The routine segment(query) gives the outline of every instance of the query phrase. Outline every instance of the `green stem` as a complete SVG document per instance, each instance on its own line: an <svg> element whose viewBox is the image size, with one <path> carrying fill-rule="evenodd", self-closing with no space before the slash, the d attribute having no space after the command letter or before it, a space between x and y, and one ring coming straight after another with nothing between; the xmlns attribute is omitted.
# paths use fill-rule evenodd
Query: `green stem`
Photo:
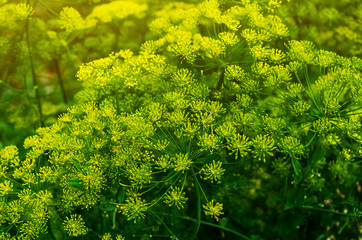
<svg viewBox="0 0 362 240"><path fill-rule="evenodd" d="M103 235L104 227L103 213L101 209L99 209L99 215L100 229L101 234Z"/></svg>
<svg viewBox="0 0 362 240"><path fill-rule="evenodd" d="M59 17L59 14L49 7L45 2L40 0L40 2L39 0L40 4L44 6L47 10L53 14L55 15L53 16Z"/></svg>
<svg viewBox="0 0 362 240"><path fill-rule="evenodd" d="M341 113L345 112L350 113L356 111L358 111L362 109L362 107L358 107L356 108L351 110L347 109L345 109L338 112ZM342 116L346 116L348 115L344 115ZM361 113L356 113L359 114Z"/></svg>
<svg viewBox="0 0 362 240"><path fill-rule="evenodd" d="M231 233L242 238L243 239L250 240L252 239L232 229L216 224L204 221L201 220L200 222L201 224L210 226L226 231ZM197 219L192 218L185 216L176 216L176 217L190 221L197 222ZM167 216L170 216L170 214L164 213L159 213L159 214Z"/></svg>
<svg viewBox="0 0 362 240"><path fill-rule="evenodd" d="M215 23L213 23L214 36L217 36L217 32Z"/></svg>
<svg viewBox="0 0 362 240"><path fill-rule="evenodd" d="M199 185L196 174L195 173L192 168L193 176L194 176L196 200L197 213L196 226L195 230L191 238L191 239L195 239L200 228L201 220L201 200L200 196Z"/></svg>
<svg viewBox="0 0 362 240"><path fill-rule="evenodd" d="M339 229L338 234L340 235L348 224L350 222L346 221L344 225Z"/></svg>
<svg viewBox="0 0 362 240"><path fill-rule="evenodd" d="M142 195L154 189L155 188L160 184L168 181L177 175L178 173L173 174L170 178L169 176L173 173L169 173L166 177L161 180L157 182L152 182L155 183L153 186L141 193L139 194Z"/></svg>
<svg viewBox="0 0 362 240"><path fill-rule="evenodd" d="M115 230L116 228L116 210L114 210L112 216L112 229Z"/></svg>
<svg viewBox="0 0 362 240"><path fill-rule="evenodd" d="M194 175L195 184L197 184L203 195L207 203L208 202L209 202L207 197L200 184L192 168L192 171Z"/></svg>
<svg viewBox="0 0 362 240"><path fill-rule="evenodd" d="M309 206L303 206L304 209L314 210L316 211L320 211L336 214L346 216L352 216L349 214L338 212L336 212L331 210L320 208L313 207Z"/></svg>
<svg viewBox="0 0 362 240"><path fill-rule="evenodd" d="M54 233L53 233L50 221L49 219L47 223L48 228L48 232L51 238L51 239L56 240Z"/></svg>
<svg viewBox="0 0 362 240"><path fill-rule="evenodd" d="M89 231L93 233L100 239L103 237L101 236L97 233L97 232L90 228L89 227Z"/></svg>
<svg viewBox="0 0 362 240"><path fill-rule="evenodd" d="M7 179L12 182L12 183L20 188L25 189L25 187L21 184L14 180L6 176L2 176L6 179Z"/></svg>
<svg viewBox="0 0 362 240"><path fill-rule="evenodd" d="M68 104L68 102L65 89L64 84L64 83L61 73L58 60L56 59L54 59L54 61L56 72L59 82L62 93L63 100L66 105Z"/></svg>
<svg viewBox="0 0 362 240"><path fill-rule="evenodd" d="M181 152L182 152L182 151L179 145L172 136L171 134L166 127L164 127L165 131L164 131L162 127L158 128L160 129L169 142L172 142L174 146L171 146L176 150L174 151ZM166 130L167 132L167 133L165 132Z"/></svg>
<svg viewBox="0 0 362 240"><path fill-rule="evenodd" d="M119 101L120 103L119 99L119 95L117 89L115 90L116 104L116 108L117 114L120 114L120 108Z"/></svg>
<svg viewBox="0 0 362 240"><path fill-rule="evenodd" d="M40 123L41 127L44 127L44 120L42 108L41 104L41 100L40 95L39 88L35 72L35 70L32 55L31 44L30 44L29 25L29 19L27 19L26 22L26 39L28 52L31 69L32 76L33 80L33 86L35 91L37 102L37 107L39 112L40 118Z"/></svg>
<svg viewBox="0 0 362 240"><path fill-rule="evenodd" d="M286 176L285 179L284 187L283 192L283 202L287 201L286 200L287 193L288 183L288 176Z"/></svg>
<svg viewBox="0 0 362 240"><path fill-rule="evenodd" d="M9 84L4 81L0 79L0 84L3 85L8 88L12 90L12 91L21 92L21 93L27 91L23 89L19 89L15 88Z"/></svg>
<svg viewBox="0 0 362 240"><path fill-rule="evenodd" d="M179 175L172 185L168 187L168 189L162 194L160 198L159 198L153 203L148 207L150 208L152 207L159 202L164 196L165 195L166 195L170 188L174 186L180 177L181 175L180 173Z"/></svg>
<svg viewBox="0 0 362 240"><path fill-rule="evenodd" d="M316 133L315 133L309 142L304 146L305 148L309 146L312 142L316 136L318 134Z"/></svg>
<svg viewBox="0 0 362 240"><path fill-rule="evenodd" d="M333 97L337 99L341 99L340 98L346 87L346 84L347 83L343 84L343 86L338 89L338 90Z"/></svg>
<svg viewBox="0 0 362 240"><path fill-rule="evenodd" d="M298 81L303 87L305 92L307 95L312 101L317 108L319 110L320 110L319 107L314 100L314 99L310 93L309 90L309 77L307 73L308 70L306 70L306 80L307 78L306 82L307 80L308 89L306 89L299 77L298 73L296 72L293 73L295 74Z"/></svg>
<svg viewBox="0 0 362 240"><path fill-rule="evenodd" d="M311 87L310 80L308 72L308 67L306 64L305 69L305 76L307 84L308 90L310 95L309 96L312 101L316 107L319 111L320 112L321 112L320 105L317 104L313 95L313 92Z"/></svg>
<svg viewBox="0 0 362 240"><path fill-rule="evenodd" d="M186 180L187 176L187 171L186 174L184 176L183 185L182 183L181 191L183 191Z"/></svg>
<svg viewBox="0 0 362 240"><path fill-rule="evenodd" d="M171 235L174 239L178 239L171 230L163 221L160 217L151 210L149 210L150 213L156 217L159 221L166 229Z"/></svg>
<svg viewBox="0 0 362 240"><path fill-rule="evenodd" d="M11 224L6 227L0 228L0 232L2 232L6 233L10 231L15 225L16 224Z"/></svg>
<svg viewBox="0 0 362 240"><path fill-rule="evenodd" d="M219 80L216 87L217 90L220 90L224 81L224 69L222 69L219 77ZM220 71L221 67L219 67L218 71Z"/></svg>
<svg viewBox="0 0 362 240"><path fill-rule="evenodd" d="M202 224L218 228L223 230L234 234L235 235L247 240L251 240L252 239L232 229L212 223L204 221L201 221ZM195 219L189 219L191 218L185 220L195 221Z"/></svg>
<svg viewBox="0 0 362 240"><path fill-rule="evenodd" d="M169 176L173 173L170 173L164 178L159 181L151 181L151 183L153 183L157 185L163 183L167 182L180 173L178 172L174 173L170 178ZM142 195L144 193L143 191Z"/></svg>

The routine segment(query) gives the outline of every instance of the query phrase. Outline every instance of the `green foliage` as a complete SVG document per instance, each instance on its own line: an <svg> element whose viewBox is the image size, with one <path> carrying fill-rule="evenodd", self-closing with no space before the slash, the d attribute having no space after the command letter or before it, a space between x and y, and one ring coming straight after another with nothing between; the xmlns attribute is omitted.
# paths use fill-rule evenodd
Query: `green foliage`
<svg viewBox="0 0 362 240"><path fill-rule="evenodd" d="M6 145L14 143L20 145L26 136L33 134L36 128L47 126L55 122L58 115L66 111L67 107L73 103L73 97L80 88L80 84L76 81L75 74L81 64L90 61L107 56L111 52L123 48L129 48L137 50L146 37L146 22L154 17L155 12L162 6L152 5L149 0L137 1L118 1L68 1L64 2L34 1L8 1L0 2L0 70L1 116L0 127L1 131L0 140L0 145ZM18 138L6 132L10 129L17 132Z"/></svg>
<svg viewBox="0 0 362 240"><path fill-rule="evenodd" d="M358 199L360 195L362 144L361 80L362 60L356 57L347 58L326 50L320 50L310 41L290 38L288 29L278 14L278 6L282 12L284 4L280 1L226 1L209 0L192 3L170 2L157 9L146 10L151 2L139 1L113 1L103 4L93 1L95 5L86 14L72 7L63 8L54 24L65 39L88 39L87 35L109 32L126 18L142 19L145 14L154 14L157 18L149 22L148 40L138 48L118 50L81 65L76 75L83 88L76 93L75 102L50 125L38 128L35 133L24 141L25 154L19 154L19 147L9 146L0 149L0 228L4 239L122 239L237 239L317 239L330 238L357 239L361 231L361 205ZM4 5L18 12L19 21L25 21L34 13L28 5ZM68 52L81 56L75 46L65 41Z"/></svg>
<svg viewBox="0 0 362 240"><path fill-rule="evenodd" d="M361 28L359 27L362 15L361 14L362 6L360 1L356 0L328 1L318 0L314 0L306 2L299 0L293 0L288 3L283 4L275 11L277 15L281 17L290 30L291 37L294 39L302 39L311 41L328 50L350 57L355 56L361 56L362 52L361 43Z"/></svg>

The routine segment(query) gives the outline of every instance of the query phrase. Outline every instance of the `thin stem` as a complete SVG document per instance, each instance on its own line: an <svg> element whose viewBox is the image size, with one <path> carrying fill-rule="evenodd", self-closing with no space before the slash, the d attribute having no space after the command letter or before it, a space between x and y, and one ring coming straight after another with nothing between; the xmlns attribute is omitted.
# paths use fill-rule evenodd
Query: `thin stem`
<svg viewBox="0 0 362 240"><path fill-rule="evenodd" d="M166 229L171 235L173 238L177 239L177 238L171 230L163 221L160 217L151 210L149 210L150 213L156 217L159 221Z"/></svg>
<svg viewBox="0 0 362 240"><path fill-rule="evenodd" d="M101 209L99 209L99 215L100 229L101 234L103 234L104 228L104 226L103 213Z"/></svg>
<svg viewBox="0 0 362 240"><path fill-rule="evenodd" d="M44 1L41 0L39 1L41 5L43 5L46 9L57 17L59 17L59 14L49 7Z"/></svg>
<svg viewBox="0 0 362 240"><path fill-rule="evenodd" d="M212 151L211 152L215 151L214 150L214 134L213 123L211 126L212 143ZM213 121L212 114L211 110L210 112L210 117L211 123Z"/></svg>
<svg viewBox="0 0 362 240"><path fill-rule="evenodd" d="M340 87L336 93L335 92L334 98L339 99L341 97L342 91L343 93L346 87L346 82L341 88Z"/></svg>
<svg viewBox="0 0 362 240"><path fill-rule="evenodd" d="M343 102L340 106L340 108L343 108L344 106L349 104L353 102L353 99L351 98Z"/></svg>
<svg viewBox="0 0 362 240"><path fill-rule="evenodd" d="M60 70L59 63L57 59L54 59L54 61L56 72L59 82L62 93L63 100L66 105L68 104L68 102L65 89L64 84L64 83Z"/></svg>
<svg viewBox="0 0 362 240"><path fill-rule="evenodd" d="M316 136L317 135L316 131L315 133L311 139L304 147L308 147L312 142Z"/></svg>
<svg viewBox="0 0 362 240"><path fill-rule="evenodd" d="M11 224L8 226L0 229L0 232L9 232L15 225L16 224Z"/></svg>
<svg viewBox="0 0 362 240"><path fill-rule="evenodd" d="M211 34L208 28L209 27L205 25L206 30L209 37L211 37Z"/></svg>
<svg viewBox="0 0 362 240"><path fill-rule="evenodd" d="M47 223L48 228L48 232L51 238L51 239L56 240L54 233L53 233L50 221L49 219Z"/></svg>
<svg viewBox="0 0 362 240"><path fill-rule="evenodd" d="M216 87L217 90L220 90L224 81L224 70L223 68L222 70L220 66L217 71L219 72L220 70L221 69L221 74L220 72L219 80Z"/></svg>
<svg viewBox="0 0 362 240"><path fill-rule="evenodd" d="M165 195L166 195L168 191L169 191L171 187L173 187L181 176L181 174L179 174L179 175L172 185L168 187L168 189L162 194L160 198L159 198L148 207L150 208L152 207L159 202L164 196Z"/></svg>
<svg viewBox="0 0 362 240"><path fill-rule="evenodd" d="M348 224L349 222L350 221L346 221L344 225L339 229L338 234L340 235Z"/></svg>
<svg viewBox="0 0 362 240"><path fill-rule="evenodd" d="M305 69L305 76L306 80L309 93L308 95L318 110L321 111L320 107L321 106L317 104L313 95L313 92L310 84L310 80L308 72L308 67L306 64Z"/></svg>
<svg viewBox="0 0 362 240"><path fill-rule="evenodd" d="M26 39L28 52L31 69L32 76L33 80L33 86L35 91L37 102L37 106L39 113L40 117L40 121L41 127L44 127L44 120L42 108L41 104L41 100L40 95L39 88L35 72L35 70L32 56L32 52L30 43L29 24L29 19L27 19L26 22Z"/></svg>
<svg viewBox="0 0 362 240"><path fill-rule="evenodd" d="M288 183L288 176L286 176L285 179L283 193L283 202L287 201L286 200L287 193Z"/></svg>
<svg viewBox="0 0 362 240"><path fill-rule="evenodd" d="M194 178L195 184L195 190L196 198L197 216L196 227L194 233L191 238L191 239L195 239L200 228L201 218L201 200L200 196L199 185L195 172L192 170Z"/></svg>
<svg viewBox="0 0 362 240"><path fill-rule="evenodd" d="M345 216L352 216L349 214L338 212L336 212L331 210L320 208L313 207L309 206L305 206L302 208L306 209L320 211L331 213Z"/></svg>
<svg viewBox="0 0 362 240"><path fill-rule="evenodd" d="M170 172L165 178L160 181L156 182L156 181L152 183L156 183L153 186L141 193L139 194L142 195L152 190L157 187L160 183L163 183L168 181L177 175L178 173L173 174L170 178L169 176L172 174Z"/></svg>
<svg viewBox="0 0 362 240"><path fill-rule="evenodd" d="M354 162L351 162L351 164L361 164L362 162L362 160Z"/></svg>
<svg viewBox="0 0 362 240"><path fill-rule="evenodd" d="M214 35L217 36L217 32L215 23L213 23L213 25Z"/></svg>
<svg viewBox="0 0 362 240"><path fill-rule="evenodd" d="M0 79L0 84L4 85L5 87L9 88L13 91L20 92L25 92L27 91L23 89L19 89L15 88L9 84L4 81Z"/></svg>
<svg viewBox="0 0 362 240"><path fill-rule="evenodd" d="M161 126L159 129L160 129L167 139L168 140L171 142L173 142L175 150L179 152L182 152L182 150L179 145L174 139L175 138L172 138L171 134L166 127L164 128L165 130L164 132ZM165 131L167 131L167 135L166 133Z"/></svg>
<svg viewBox="0 0 362 240"><path fill-rule="evenodd" d="M342 115L339 115L339 117L344 117L356 115L360 115L362 114L358 112L356 113L349 113L351 114L347 113ZM360 109L355 109L358 110Z"/></svg>
<svg viewBox="0 0 362 240"><path fill-rule="evenodd" d="M183 185L182 183L181 191L183 191L186 180L187 176L187 171L186 174L184 176Z"/></svg>
<svg viewBox="0 0 362 240"><path fill-rule="evenodd" d="M299 77L298 73L296 72L293 73L295 74L298 81L303 87L305 92L309 98L313 101L314 105L318 108L319 111L319 107L314 100L314 98L310 95L309 90L306 89ZM309 87L309 80L307 80L307 83ZM306 80L307 78L309 79L308 75L306 75ZM306 74L307 72L309 70L306 70Z"/></svg>
<svg viewBox="0 0 362 240"><path fill-rule="evenodd" d="M199 182L196 175L193 170L194 169L191 169L194 175L195 184L197 184L198 185L200 190L201 190L202 193L205 198L206 201L209 202L207 197L205 193L202 188L202 187Z"/></svg>
<svg viewBox="0 0 362 240"><path fill-rule="evenodd" d="M112 229L114 230L116 227L116 212L117 214L116 210L114 210L112 216Z"/></svg>
<svg viewBox="0 0 362 240"><path fill-rule="evenodd" d="M200 223L206 225L221 229L222 230L229 232L233 234L242 238L243 239L250 240L252 239L232 229L216 224L204 221L201 220ZM196 222L198 220L196 219L185 216L176 216L176 217L190 221ZM170 216L170 214L164 213L158 213L161 215Z"/></svg>
<svg viewBox="0 0 362 240"><path fill-rule="evenodd" d="M191 152L191 148L192 140L194 138L190 138L188 146L188 151L186 152ZM190 157L191 157L191 156L190 155Z"/></svg>
<svg viewBox="0 0 362 240"><path fill-rule="evenodd" d="M20 188L25 189L25 187L21 184L14 180L4 175L3 177L14 183L14 184Z"/></svg>
<svg viewBox="0 0 362 240"><path fill-rule="evenodd" d="M117 114L120 114L120 108L119 101L120 103L119 99L119 95L117 89L115 90L116 104L116 108ZM131 106L130 109L132 112Z"/></svg>
<svg viewBox="0 0 362 240"><path fill-rule="evenodd" d="M349 113L360 110L362 109L362 107L358 107L356 108L351 110L347 109L342 110L337 113L349 112ZM347 115L342 115L345 116Z"/></svg>
<svg viewBox="0 0 362 240"><path fill-rule="evenodd" d="M90 228L89 227L90 232L93 232L100 240L102 238L97 232Z"/></svg>
<svg viewBox="0 0 362 240"><path fill-rule="evenodd" d="M201 224L202 222L202 224L218 228L231 233L242 238L247 240L251 240L252 239L232 229L216 224L204 221L200 221ZM187 218L185 218L185 220L196 221L195 219Z"/></svg>

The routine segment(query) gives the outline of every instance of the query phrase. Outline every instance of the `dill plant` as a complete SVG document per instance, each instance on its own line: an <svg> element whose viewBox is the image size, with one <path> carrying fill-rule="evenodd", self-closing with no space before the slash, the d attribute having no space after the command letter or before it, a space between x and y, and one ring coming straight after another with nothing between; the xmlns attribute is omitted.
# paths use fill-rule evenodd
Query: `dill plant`
<svg viewBox="0 0 362 240"><path fill-rule="evenodd" d="M28 153L20 160L16 146L8 146L0 151L1 237L5 239L20 238L31 239L44 238L63 239L74 237L93 239L146 239L150 238L193 239L312 239L335 236L345 239L357 239L360 232L361 206L359 202L361 171L361 76L362 60L356 57L348 58L327 51L317 49L311 41L288 39L289 32L282 19L274 14L274 9L280 5L279 1L225 1L209 0L195 4L189 3L175 8L167 6L160 17L150 23L151 39L140 46L140 51L122 50L82 65L76 76L83 86L76 96L76 102L50 126L36 129L36 134L23 141ZM79 17L72 9L63 14ZM78 27L65 25L68 31Z"/></svg>
<svg viewBox="0 0 362 240"><path fill-rule="evenodd" d="M361 56L362 52L361 43L362 39L361 37L362 33L359 24L361 20L361 12L362 6L360 2L355 0L337 1L328 1L314 0L306 2L297 0L298 1L291 1L287 4L283 4L274 12L285 20L285 24L290 28L291 36L295 39L305 39L313 42L327 50L333 51L344 56Z"/></svg>
<svg viewBox="0 0 362 240"><path fill-rule="evenodd" d="M33 135L35 128L47 126L55 122L57 116L65 111L73 102L73 96L81 87L74 76L77 70L82 63L106 56L112 51L117 50L122 47L136 50L145 37L146 33L146 23L161 5L151 5L148 0L136 2L132 1L114 1L110 2L92 1L31 1L14 1L10 0L0 2L0 58L1 128L0 145L24 141L25 135ZM16 138L10 133L16 131L18 136L24 136ZM132 31L135 27L139 31Z"/></svg>

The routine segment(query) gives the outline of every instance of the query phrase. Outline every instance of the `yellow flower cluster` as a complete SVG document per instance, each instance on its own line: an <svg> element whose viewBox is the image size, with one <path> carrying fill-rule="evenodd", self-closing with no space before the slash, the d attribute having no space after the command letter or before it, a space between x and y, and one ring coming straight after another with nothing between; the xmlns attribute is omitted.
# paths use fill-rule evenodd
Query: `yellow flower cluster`
<svg viewBox="0 0 362 240"><path fill-rule="evenodd" d="M343 178L351 170L351 179L346 180L348 186L357 179L359 167L354 160L361 157L361 74L362 64L359 58L344 58L328 51L319 50L309 41L290 40L282 51L283 38L288 36L288 30L279 17L271 13L281 1L269 1L262 6L255 1L228 1L206 0L199 4L172 3L157 13L163 15L150 23L149 39L137 51L121 50L82 65L76 76L83 86L76 96L76 103L60 116L53 125L36 129L36 134L24 140L25 156L20 160L18 147L10 146L0 149L0 229L8 229L10 235L17 234L26 239L36 239L58 224L57 232L73 237L95 237L111 239L124 230L130 237L137 234L126 220L136 223L132 227L175 238L178 233L174 233L167 220L175 222L190 220L196 223L195 237L202 221L201 211L218 221L224 210L247 215L244 209L253 209L257 198L266 203L268 209L260 209L259 215L277 210L283 214L277 222L282 222L294 213L288 209L316 203L315 197L328 183L330 176ZM140 20L148 7L141 1L113 1L95 7L86 18L73 8L63 8L57 22L66 30L62 34L71 37L81 33L87 34L92 27L133 16ZM237 235L243 236L221 224L206 223ZM164 209L168 206L175 206L175 216L169 216ZM31 13L27 5L22 5L21 17ZM262 218L257 226L261 229L267 225ZM265 196L264 185L272 192L271 196ZM311 199L303 197L311 192ZM245 203L246 208L240 208L240 203ZM115 239L124 239L120 234Z"/></svg>

